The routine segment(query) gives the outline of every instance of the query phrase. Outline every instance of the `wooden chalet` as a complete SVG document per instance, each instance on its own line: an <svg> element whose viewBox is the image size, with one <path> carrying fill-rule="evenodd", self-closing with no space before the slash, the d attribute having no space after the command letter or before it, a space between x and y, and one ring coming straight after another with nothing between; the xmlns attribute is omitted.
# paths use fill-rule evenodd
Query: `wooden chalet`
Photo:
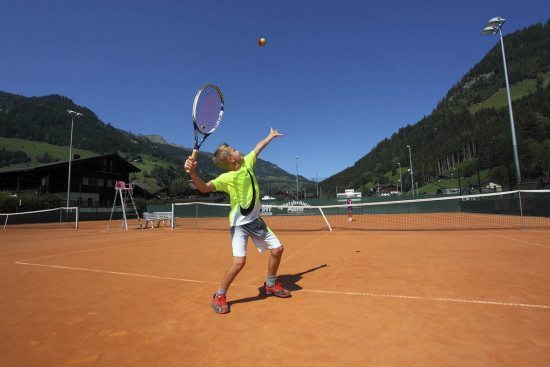
<svg viewBox="0 0 550 367"><path fill-rule="evenodd" d="M115 181L129 182L129 174L141 170L115 153L87 158L80 158L77 154L71 163L70 205L91 206L105 205L113 202L115 191ZM0 190L19 191L47 192L55 194L65 199L67 194L67 181L69 164L68 160L64 161L14 169L0 172ZM135 187L134 196L152 197L152 195L142 188Z"/></svg>

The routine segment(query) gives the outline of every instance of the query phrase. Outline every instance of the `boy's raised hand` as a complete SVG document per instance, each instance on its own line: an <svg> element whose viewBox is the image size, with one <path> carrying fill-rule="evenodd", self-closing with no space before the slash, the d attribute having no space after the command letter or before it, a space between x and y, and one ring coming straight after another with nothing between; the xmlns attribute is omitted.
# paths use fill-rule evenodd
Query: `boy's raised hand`
<svg viewBox="0 0 550 367"><path fill-rule="evenodd" d="M283 136L283 134L278 132L278 130L271 128L270 127L270 132L269 136L272 138Z"/></svg>
<svg viewBox="0 0 550 367"><path fill-rule="evenodd" d="M259 142L258 143L254 149L256 155L259 155L260 153L270 141L277 137L283 136L283 134L278 132L278 130L271 128L270 127L270 132L268 136L264 139Z"/></svg>

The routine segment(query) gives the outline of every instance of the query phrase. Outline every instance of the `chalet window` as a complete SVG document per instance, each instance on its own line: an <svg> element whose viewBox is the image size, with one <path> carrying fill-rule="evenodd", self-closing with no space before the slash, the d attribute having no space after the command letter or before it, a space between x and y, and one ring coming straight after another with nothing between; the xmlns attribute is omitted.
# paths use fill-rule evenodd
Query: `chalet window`
<svg viewBox="0 0 550 367"><path fill-rule="evenodd" d="M88 182L84 182L83 183L84 184L92 186L97 186L97 182L98 180L96 178L83 178L83 181L85 180L84 179Z"/></svg>

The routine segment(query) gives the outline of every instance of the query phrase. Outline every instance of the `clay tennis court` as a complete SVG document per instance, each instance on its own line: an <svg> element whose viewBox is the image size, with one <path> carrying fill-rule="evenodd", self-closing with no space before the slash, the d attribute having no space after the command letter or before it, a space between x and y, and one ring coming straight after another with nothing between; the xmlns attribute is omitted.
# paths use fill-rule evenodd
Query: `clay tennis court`
<svg viewBox="0 0 550 367"><path fill-rule="evenodd" d="M228 231L159 228L123 231L116 225L106 232L107 222L81 222L81 228L9 228L0 232L0 334L0 366L321 366L549 366L550 362L550 233L547 229L525 230L434 231L283 231L277 233L286 247L278 278L292 291L292 299L267 298L258 290L264 281L268 256L259 254L250 244L247 264L228 292L231 313L217 316L210 307L210 299L231 259Z"/></svg>

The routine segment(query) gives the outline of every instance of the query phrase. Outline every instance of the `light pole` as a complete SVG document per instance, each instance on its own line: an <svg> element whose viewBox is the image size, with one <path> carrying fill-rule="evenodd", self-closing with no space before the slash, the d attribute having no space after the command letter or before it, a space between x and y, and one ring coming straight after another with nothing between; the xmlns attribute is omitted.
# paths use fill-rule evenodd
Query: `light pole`
<svg viewBox="0 0 550 367"><path fill-rule="evenodd" d="M69 207L70 195L70 187L71 173L72 151L73 130L74 122L74 117L79 117L83 116L82 114L71 110L67 110L67 112L71 117L71 130L70 137L69 156L68 177L66 207Z"/></svg>
<svg viewBox="0 0 550 367"><path fill-rule="evenodd" d="M295 157L296 161L296 199L298 200L299 191L298 184L298 160L299 156L298 155Z"/></svg>
<svg viewBox="0 0 550 367"><path fill-rule="evenodd" d="M490 19L485 27L482 32L483 35L495 34L497 33L499 34L501 46L503 63L507 94L510 122L512 137L514 159L515 163L516 175L516 181L519 189L521 186L521 176L515 131L515 127L513 115L512 104L508 78L504 47L503 41L503 37L501 29L505 21L505 19L501 17L495 17Z"/></svg>
<svg viewBox="0 0 550 367"><path fill-rule="evenodd" d="M412 159L411 147L412 146L408 145L407 146L409 152L410 164L409 172L410 170L411 180L411 186L412 194L414 197L414 176L413 172Z"/></svg>
<svg viewBox="0 0 550 367"><path fill-rule="evenodd" d="M318 170L316 170L316 197L319 198L319 187L318 183L319 185L318 176Z"/></svg>
<svg viewBox="0 0 550 367"><path fill-rule="evenodd" d="M401 165L399 161L398 164L399 170L399 174L398 191L401 195L402 193L402 180ZM401 186L401 189L399 189L399 186Z"/></svg>

